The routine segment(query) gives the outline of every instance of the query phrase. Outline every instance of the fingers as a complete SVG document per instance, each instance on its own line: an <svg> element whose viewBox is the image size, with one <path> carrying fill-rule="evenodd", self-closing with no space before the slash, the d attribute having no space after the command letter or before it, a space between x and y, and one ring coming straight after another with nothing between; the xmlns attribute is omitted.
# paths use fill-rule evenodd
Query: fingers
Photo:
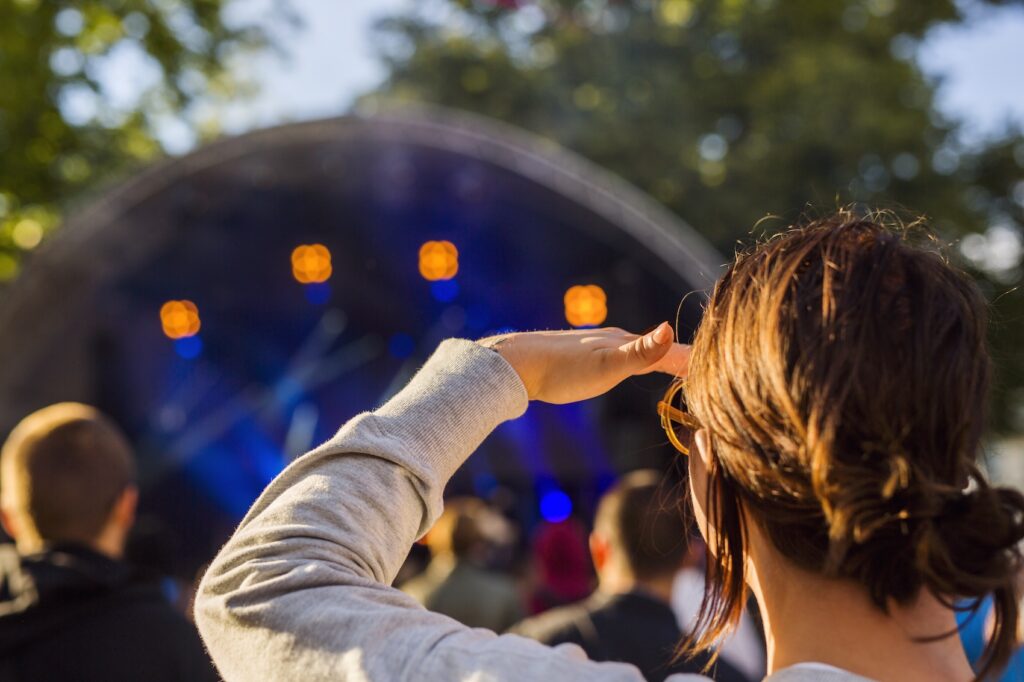
<svg viewBox="0 0 1024 682"><path fill-rule="evenodd" d="M629 375L648 371L666 356L673 347L673 335L672 328L666 321L652 331L629 342L619 347L618 354L621 364L621 369Z"/></svg>
<svg viewBox="0 0 1024 682"><path fill-rule="evenodd" d="M648 371L665 373L680 378L685 378L688 372L691 346L677 343L672 344L668 352L656 363L650 367Z"/></svg>

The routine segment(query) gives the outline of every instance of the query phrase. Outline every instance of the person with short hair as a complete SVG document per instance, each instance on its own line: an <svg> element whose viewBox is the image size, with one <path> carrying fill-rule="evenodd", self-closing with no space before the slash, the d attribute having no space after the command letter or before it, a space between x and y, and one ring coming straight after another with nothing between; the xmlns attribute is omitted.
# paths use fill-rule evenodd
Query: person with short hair
<svg viewBox="0 0 1024 682"><path fill-rule="evenodd" d="M0 678L6 682L65 679L78 681L127 679L166 680L214 680L218 678L191 623L170 605L157 582L144 579L121 559L134 519L138 496L133 448L116 425L92 407L72 402L48 406L26 417L14 429L0 451L0 519L16 546L0 545Z"/></svg>
<svg viewBox="0 0 1024 682"><path fill-rule="evenodd" d="M709 656L703 653L690 660L678 655L684 635L669 604L675 576L688 556L688 533L679 498L654 471L645 470L627 474L600 499L589 541L590 554L599 580L598 589L584 601L545 612L519 623L510 631L552 646L567 643L579 645L592 661L623 661L636 666L648 682L660 682L675 672L699 672L709 664ZM719 661L713 677L720 682L743 682L746 678L726 662Z"/></svg>
<svg viewBox="0 0 1024 682"><path fill-rule="evenodd" d="M1019 609L1014 582L1023 561L1024 493L989 484L978 466L990 381L985 298L921 226L904 226L885 213L842 213L793 227L739 254L710 295L692 347L675 344L668 322L641 336L615 328L504 334L479 341L446 340L404 389L379 409L355 417L325 444L295 461L264 491L204 576L196 603L197 623L220 670L230 679L517 680L640 681L640 671L627 663L589 661L576 646L546 647L521 637L473 629L419 608L413 600L388 586L413 542L440 513L442 490L449 479L498 423L521 416L531 400L563 404L599 396L633 375L659 371L676 376L658 409L667 437L688 461L691 506L707 544L710 575L691 650L706 648L734 625L751 591L757 600L767 636L769 682L966 682L1000 670L1016 647ZM976 677L959 642L953 601L992 594L993 632Z"/></svg>
<svg viewBox="0 0 1024 682"><path fill-rule="evenodd" d="M506 521L477 498L456 498L446 502L445 509L440 518L423 540L431 552L431 559L424 572L403 584L401 589L432 611L450 616L471 627L482 627L501 632L522 618L522 599L511 579L487 568L486 563L491 536L500 534Z"/></svg>

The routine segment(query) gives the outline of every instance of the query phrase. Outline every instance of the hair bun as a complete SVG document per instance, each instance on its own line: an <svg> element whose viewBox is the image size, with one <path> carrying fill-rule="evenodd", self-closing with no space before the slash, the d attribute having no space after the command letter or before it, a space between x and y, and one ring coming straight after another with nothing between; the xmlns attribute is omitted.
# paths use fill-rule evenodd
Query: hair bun
<svg viewBox="0 0 1024 682"><path fill-rule="evenodd" d="M922 519L916 545L916 564L926 584L940 594L968 597L980 597L1005 584L1005 576L1020 569L1021 558L1015 548L1024 537L1024 494L1011 488L989 486L982 478L975 476L975 485L970 491L945 499L934 516Z"/></svg>

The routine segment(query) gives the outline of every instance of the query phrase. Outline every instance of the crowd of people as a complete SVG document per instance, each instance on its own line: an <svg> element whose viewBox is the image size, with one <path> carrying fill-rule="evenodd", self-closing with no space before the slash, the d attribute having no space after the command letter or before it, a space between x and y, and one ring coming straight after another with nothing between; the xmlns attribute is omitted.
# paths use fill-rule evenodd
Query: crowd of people
<svg viewBox="0 0 1024 682"><path fill-rule="evenodd" d="M63 402L28 415L9 436L0 457L0 497L4 530L13 542L0 547L0 680L105 679L190 680L219 679L190 618L189 599L180 604L165 588L167 577L126 557L138 500L133 449L115 423L90 406ZM685 525L679 484L668 485L654 470L629 473L601 498L589 537L579 519L540 524L532 533L527 554L515 556L516 523L479 498L447 499L442 515L421 541L431 556L425 567L410 561L414 574L396 584L429 610L449 616L469 626L519 634L549 645L575 643L594 661L623 661L636 665L648 680L662 680L674 672L700 672L710 661L706 652L692 659L679 655L685 632L693 623L703 590L703 542ZM764 647L752 623L753 637L739 647L740 636L728 640L711 672L717 680L738 681L759 679L764 671Z"/></svg>
<svg viewBox="0 0 1024 682"><path fill-rule="evenodd" d="M515 333L478 341L446 340L406 387L381 408L350 420L332 439L292 463L258 498L204 575L195 597L195 625L171 604L156 577L123 558L138 502L133 450L115 424L91 407L65 402L28 415L10 434L0 454L0 512L12 544L0 546L0 680L105 679L597 680L769 680L773 682L1022 679L1019 643L1024 494L988 484L977 464L989 378L984 301L974 284L931 244L914 241L912 231L846 213L792 229L740 256L715 287L692 347L679 345L667 323L642 336L616 329ZM509 521L480 499L444 499L445 484L498 423L522 415L531 400L562 403L598 396L628 377L654 370L676 377L658 409L669 440L689 465L686 486L667 485L658 471L625 474L601 499L593 519L571 519L533 529L531 570L507 571L493 557ZM421 537L431 556L422 572L408 576L409 547ZM696 529L683 523L683 503L692 510Z"/></svg>
<svg viewBox="0 0 1024 682"><path fill-rule="evenodd" d="M432 557L423 572L396 585L430 610L447 615L468 626L518 634L552 646L567 643L578 644L592 661L625 661L638 667L647 680L658 682L677 672L702 672L711 662L706 651L691 659L680 654L680 645L693 624L703 593L703 543L687 526L679 484L671 484L658 471L642 470L627 474L600 498L589 536L575 520L541 524L532 535L527 575L509 568L502 546L516 538L506 530L507 520L478 498L459 498L447 501L441 517L424 538ZM756 622L746 613L743 635L730 637L721 648L721 658L710 670L716 680L737 681L760 680L765 670L765 650ZM701 584L699 590L691 590L694 578Z"/></svg>

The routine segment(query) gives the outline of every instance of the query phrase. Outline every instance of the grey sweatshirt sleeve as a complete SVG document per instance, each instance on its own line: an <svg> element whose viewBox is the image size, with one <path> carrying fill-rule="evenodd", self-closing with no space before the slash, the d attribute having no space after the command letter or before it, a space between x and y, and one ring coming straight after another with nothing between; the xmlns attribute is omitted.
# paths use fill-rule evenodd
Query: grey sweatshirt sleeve
<svg viewBox="0 0 1024 682"><path fill-rule="evenodd" d="M347 680L390 682L400 680L539 680L642 681L639 671L625 664L589 662L577 647L548 648L524 638L465 627L450 618L424 610L413 599L390 586L412 543L430 527L441 512L443 489L449 478L498 423L523 414L529 401L518 375L498 354L467 340L445 341L404 390L377 411L356 416L328 442L295 461L268 486L215 559L201 583L196 600L196 621L209 651L225 680Z"/></svg>

